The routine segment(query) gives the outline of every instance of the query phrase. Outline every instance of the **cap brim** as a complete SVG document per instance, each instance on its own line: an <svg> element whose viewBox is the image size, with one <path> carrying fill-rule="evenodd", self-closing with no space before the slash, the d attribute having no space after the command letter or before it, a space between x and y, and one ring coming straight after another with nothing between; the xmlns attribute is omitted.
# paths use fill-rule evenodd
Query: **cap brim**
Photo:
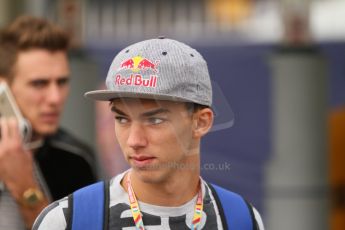
<svg viewBox="0 0 345 230"><path fill-rule="evenodd" d="M192 101L182 98L174 96L162 94L149 94L143 93L123 92L115 92L111 90L96 90L94 91L90 91L85 93L84 96L87 98L102 101L110 101L117 98L138 98L147 99L164 100L168 100L186 102L192 102Z"/></svg>

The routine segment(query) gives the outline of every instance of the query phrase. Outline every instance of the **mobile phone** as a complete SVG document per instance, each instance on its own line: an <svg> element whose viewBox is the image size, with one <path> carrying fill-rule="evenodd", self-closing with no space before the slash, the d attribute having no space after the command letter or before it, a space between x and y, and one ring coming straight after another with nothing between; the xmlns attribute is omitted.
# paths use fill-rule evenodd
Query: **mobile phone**
<svg viewBox="0 0 345 230"><path fill-rule="evenodd" d="M8 86L5 82L1 82L0 85L0 117L15 117L18 121L19 129L24 143L28 142L30 140L32 132L30 123L24 118L16 103L14 98Z"/></svg>

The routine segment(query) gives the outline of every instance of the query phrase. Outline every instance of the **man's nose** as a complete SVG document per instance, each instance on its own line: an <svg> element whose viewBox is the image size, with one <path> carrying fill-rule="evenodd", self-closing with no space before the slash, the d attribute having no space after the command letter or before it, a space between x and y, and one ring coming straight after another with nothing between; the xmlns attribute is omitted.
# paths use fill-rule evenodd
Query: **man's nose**
<svg viewBox="0 0 345 230"><path fill-rule="evenodd" d="M48 102L53 104L57 104L61 103L61 102L63 98L63 89L56 84L53 84L49 86L48 91L46 97L46 98Z"/></svg>
<svg viewBox="0 0 345 230"><path fill-rule="evenodd" d="M147 137L146 137L144 129L141 124L137 122L133 122L131 125L127 141L128 146L135 149L141 148L146 146L147 144Z"/></svg>

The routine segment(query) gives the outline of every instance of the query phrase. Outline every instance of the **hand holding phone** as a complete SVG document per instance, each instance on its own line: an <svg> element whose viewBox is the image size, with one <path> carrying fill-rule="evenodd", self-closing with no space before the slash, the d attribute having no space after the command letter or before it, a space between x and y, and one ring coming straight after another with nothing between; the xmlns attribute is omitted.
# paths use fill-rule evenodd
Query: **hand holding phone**
<svg viewBox="0 0 345 230"><path fill-rule="evenodd" d="M0 85L0 117L4 117L8 118L10 117L14 117L17 119L19 127L20 133L22 137L24 143L29 141L31 137L31 128L30 124L23 116L20 111L10 90L8 86L5 82L1 82Z"/></svg>
<svg viewBox="0 0 345 230"><path fill-rule="evenodd" d="M22 115L9 88L7 84L5 82L1 82L0 85L0 117L4 117L8 118L13 117L17 119L20 133L23 142L25 143L29 141L31 137L31 127L29 123ZM0 192L4 190L5 187L3 182L0 179ZM1 140L1 135L0 138Z"/></svg>

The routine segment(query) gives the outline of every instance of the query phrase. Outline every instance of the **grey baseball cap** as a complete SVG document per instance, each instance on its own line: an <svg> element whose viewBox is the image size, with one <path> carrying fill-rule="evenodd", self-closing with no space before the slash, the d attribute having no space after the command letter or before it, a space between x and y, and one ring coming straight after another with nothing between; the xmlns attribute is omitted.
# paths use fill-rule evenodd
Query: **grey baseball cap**
<svg viewBox="0 0 345 230"><path fill-rule="evenodd" d="M167 100L198 103L198 104L212 106L212 88L207 63L199 52L185 44L175 40L159 37L161 38L146 40L133 44L119 52L112 62L107 75L106 82L106 90L98 90L85 93L85 97L97 100L108 101L118 98L139 98L161 100Z"/></svg>

